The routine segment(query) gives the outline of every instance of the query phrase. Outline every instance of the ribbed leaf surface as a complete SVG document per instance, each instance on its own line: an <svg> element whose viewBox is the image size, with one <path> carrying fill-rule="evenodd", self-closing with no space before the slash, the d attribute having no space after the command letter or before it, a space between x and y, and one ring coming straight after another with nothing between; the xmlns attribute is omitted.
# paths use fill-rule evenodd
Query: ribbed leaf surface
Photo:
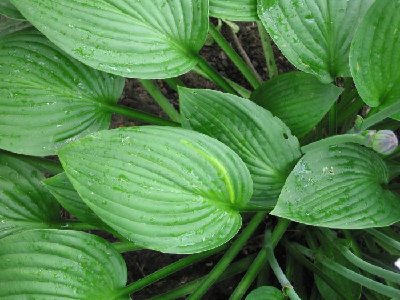
<svg viewBox="0 0 400 300"><path fill-rule="evenodd" d="M60 1L46 0L12 0L25 17L53 42L66 52L75 58L96 69L123 76L148 79L173 77L185 73L193 68L197 62L196 53L201 49L205 42L208 30L208 0L79 0Z"/></svg>
<svg viewBox="0 0 400 300"><path fill-rule="evenodd" d="M232 95L210 90L194 90L182 88L179 91L183 126L206 134L223 142L236 152L243 159L251 173L254 184L254 194L251 202L256 205L267 206L274 206L288 175L300 156L299 144L297 138L291 135L289 128L279 119L275 117L268 111L248 100Z"/></svg>
<svg viewBox="0 0 400 300"><path fill-rule="evenodd" d="M16 20L25 20L25 19L18 10L10 1L11 0L0 0L0 14Z"/></svg>
<svg viewBox="0 0 400 300"><path fill-rule="evenodd" d="M65 173L61 173L57 175L43 181L46 187L53 195L62 206L69 212L75 216L82 221L94 225L104 224L82 200L77 192L72 185Z"/></svg>
<svg viewBox="0 0 400 300"><path fill-rule="evenodd" d="M238 211L250 199L252 192L252 181L246 166L234 152L223 144L202 134L178 128L145 126L99 132L72 143L60 150L59 155L66 173L83 200L102 220L122 235L141 246L163 252L180 253L188 253L199 252L214 248L226 242L236 234L241 225L241 218Z"/></svg>
<svg viewBox="0 0 400 300"><path fill-rule="evenodd" d="M38 228L49 228L60 222L60 208L57 202L53 197L43 186L41 182L44 178L43 169L35 165L38 162L31 162L28 158L0 151L0 238L24 230Z"/></svg>
<svg viewBox="0 0 400 300"><path fill-rule="evenodd" d="M301 70L315 75L325 82L329 82L338 76L350 77L349 62L349 51L351 42L357 26L374 0L290 0L260 0L258 13L261 20L274 41L291 63Z"/></svg>
<svg viewBox="0 0 400 300"><path fill-rule="evenodd" d="M258 20L257 9L257 0L210 0L210 14L211 16L223 19L235 21L254 21Z"/></svg>
<svg viewBox="0 0 400 300"><path fill-rule="evenodd" d="M124 80L92 69L71 58L58 49L37 31L28 29L0 39L0 148L17 153L41 156L55 154L56 149L72 140L91 132L108 128L110 122L111 114L100 107L102 103L115 104L122 92Z"/></svg>
<svg viewBox="0 0 400 300"><path fill-rule="evenodd" d="M400 220L400 198L384 187L388 182L388 170L383 160L372 150L356 144L342 144L338 146L332 146L310 151L300 160L288 178L280 196L276 207L271 213L275 215L309 225L347 229L356 229L387 226Z"/></svg>
<svg viewBox="0 0 400 300"><path fill-rule="evenodd" d="M125 286L127 278L127 272L124 260L121 256L112 246L102 239L96 236L82 232L53 230L31 230L11 236L0 240L0 298L9 300L34 299L62 300L67 299L91 299L106 300L115 299L121 300L131 299L128 297L114 297L116 291Z"/></svg>
<svg viewBox="0 0 400 300"><path fill-rule="evenodd" d="M307 134L318 124L328 111L341 93L342 89L332 84L325 84L320 82L315 76L301 72L292 72L280 75L264 83L252 94L251 99L259 105L270 111L288 125L294 135L300 138Z"/></svg>
<svg viewBox="0 0 400 300"><path fill-rule="evenodd" d="M400 0L379 0L371 7L357 31L351 48L350 59L351 71L358 91L364 102L373 107L379 106L381 109L400 100L400 16L399 12L400 8Z"/></svg>

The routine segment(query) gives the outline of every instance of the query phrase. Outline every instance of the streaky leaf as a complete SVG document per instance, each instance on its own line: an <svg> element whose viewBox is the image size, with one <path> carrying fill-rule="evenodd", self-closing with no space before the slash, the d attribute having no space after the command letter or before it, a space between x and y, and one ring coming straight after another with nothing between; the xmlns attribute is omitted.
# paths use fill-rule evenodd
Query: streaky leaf
<svg viewBox="0 0 400 300"><path fill-rule="evenodd" d="M257 0L210 0L210 14L211 16L223 19L235 21L258 21L257 8Z"/></svg>
<svg viewBox="0 0 400 300"><path fill-rule="evenodd" d="M151 126L144 126L103 131L93 134L65 146L59 152L59 156L67 175L85 203L107 224L126 238L145 248L172 253L193 253L212 249L230 240L240 228L241 222L239 211L250 199L253 189L251 178L246 166L234 152L219 141L195 132L178 128Z"/></svg>
<svg viewBox="0 0 400 300"><path fill-rule="evenodd" d="M31 26L30 22L16 20L3 16L0 15L0 38L3 36L22 30L27 28Z"/></svg>
<svg viewBox="0 0 400 300"><path fill-rule="evenodd" d="M284 300L285 298L284 296L280 290L274 287L270 286L261 286L249 293L245 299L246 300Z"/></svg>
<svg viewBox="0 0 400 300"><path fill-rule="evenodd" d="M94 235L76 231L46 230L29 230L0 240L0 298L13 300L24 299L52 299L56 300L69 299L93 299L106 300L113 299L124 300L131 299L127 296L123 297L117 296L118 291L125 286L127 278L127 272L125 263L122 257L111 245L101 238Z"/></svg>
<svg viewBox="0 0 400 300"><path fill-rule="evenodd" d="M400 0L380 0L375 2L366 15L359 27L356 33L351 47L350 58L350 65L353 78L358 91L364 102L370 106L375 107L384 108L400 100L400 41L399 37L400 23L400 13L399 15L400 4ZM396 118L399 118L398 113Z"/></svg>
<svg viewBox="0 0 400 300"><path fill-rule="evenodd" d="M0 39L0 148L17 153L31 155L42 156L55 154L56 149L69 142L89 133L109 127L112 114L101 105L114 105L120 96L124 85L124 80L92 69L71 58L57 48L38 32L31 29L27 29Z"/></svg>
<svg viewBox="0 0 400 300"><path fill-rule="evenodd" d="M358 25L374 0L337 0L333 1L327 0L259 0L258 13L262 22L276 44L292 64L302 71L313 74L324 82L330 82L336 77L350 77L349 62L349 52L354 33Z"/></svg>
<svg viewBox="0 0 400 300"><path fill-rule="evenodd" d="M64 1L42 0L11 0L14 4L32 24L42 32L54 43L71 56L96 69L110 73L124 76L145 79L168 78L178 76L191 70L197 63L198 53L206 41L208 29L208 0L154 0L150 1L134 0L74 0Z"/></svg>
<svg viewBox="0 0 400 300"><path fill-rule="evenodd" d="M47 169L44 163L42 167L38 166L40 164L35 157L33 162L30 158L0 151L0 239L8 235L25 230L39 228L50 228L55 226L60 223L60 208L57 202L53 197L43 186L41 182L45 177L44 173Z"/></svg>
<svg viewBox="0 0 400 300"><path fill-rule="evenodd" d="M312 130L322 119L326 114L342 92L344 90L332 84L325 84L320 82L315 76L301 72L290 72L278 76L264 83L256 90L252 93L251 100L270 111L288 125L294 135L300 138L304 136Z"/></svg>
<svg viewBox="0 0 400 300"><path fill-rule="evenodd" d="M389 181L387 167L383 160L373 151L365 147L355 144L349 143L318 148L307 153L299 161L288 178L279 197L277 205L271 214L309 225L345 229L357 229L388 226L400 220L400 201L399 197L384 187Z"/></svg>
<svg viewBox="0 0 400 300"><path fill-rule="evenodd" d="M9 1L11 0L0 0L0 14L12 19L17 20L25 20L25 19L15 6Z"/></svg>
<svg viewBox="0 0 400 300"><path fill-rule="evenodd" d="M251 173L254 184L254 193L251 203L262 206L271 206L275 205L280 192L289 173L301 155L297 138L292 135L289 128L279 119L263 108L246 99L232 95L210 90L180 88L179 93L182 118L182 126L204 133L221 141L232 149L243 159Z"/></svg>

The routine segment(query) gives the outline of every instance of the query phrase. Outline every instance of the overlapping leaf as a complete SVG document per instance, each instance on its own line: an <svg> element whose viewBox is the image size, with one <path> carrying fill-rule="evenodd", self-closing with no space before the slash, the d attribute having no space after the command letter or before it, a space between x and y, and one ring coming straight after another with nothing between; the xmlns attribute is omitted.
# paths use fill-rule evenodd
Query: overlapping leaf
<svg viewBox="0 0 400 300"><path fill-rule="evenodd" d="M266 82L261 86L252 94L251 99L258 104L270 111L285 122L291 130L294 135L300 138L312 130L322 119L342 92L342 89L331 84L325 84L320 82L315 76L301 72L291 72L276 77Z"/></svg>
<svg viewBox="0 0 400 300"><path fill-rule="evenodd" d="M210 0L210 15L218 18L235 21L254 21L258 20L257 9L257 0Z"/></svg>
<svg viewBox="0 0 400 300"><path fill-rule="evenodd" d="M26 231L0 240L0 298L13 300L24 299L50 299L54 300L69 299L95 299L104 300L115 299L121 300L131 299L127 296L117 296L118 291L125 286L127 278L127 272L125 263L122 257L113 247L101 238L87 233L73 231L43 230Z"/></svg>
<svg viewBox="0 0 400 300"><path fill-rule="evenodd" d="M310 151L300 160L288 178L280 196L276 207L271 213L278 216L306 224L333 228L354 229L388 226L400 220L400 201L399 197L384 187L388 182L388 170L383 160L372 150L356 144L343 144L336 146L329 146Z"/></svg>
<svg viewBox="0 0 400 300"><path fill-rule="evenodd" d="M96 133L68 145L58 152L66 173L83 200L101 219L120 234L143 247L171 253L188 253L199 252L216 247L226 242L236 234L242 224L239 211L250 198L253 191L251 177L245 165L233 151L218 141L201 134L178 128L146 126L118 129Z"/></svg>
<svg viewBox="0 0 400 300"><path fill-rule="evenodd" d="M285 298L281 291L274 287L270 286L262 286L250 292L247 296L245 300L284 300Z"/></svg>
<svg viewBox="0 0 400 300"><path fill-rule="evenodd" d="M400 4L400 0L379 0L374 3L357 30L351 49L350 58L351 71L358 91L364 102L373 107L378 106L382 108L399 101L400 97L400 13L399 15Z"/></svg>
<svg viewBox="0 0 400 300"><path fill-rule="evenodd" d="M192 69L197 63L197 53L205 43L208 30L208 0L97 0L74 0L64 1L42 0L11 0L31 23L41 31L54 43L73 57L96 69L123 76L147 79L175 77Z"/></svg>
<svg viewBox="0 0 400 300"><path fill-rule="evenodd" d="M291 63L301 70L315 75L325 82L329 82L338 76L350 77L349 64L349 51L351 42L357 26L374 0L337 0L333 1L327 0L260 0L258 10L259 17L274 41Z"/></svg>
<svg viewBox="0 0 400 300"><path fill-rule="evenodd" d="M30 29L0 38L0 148L17 153L41 156L54 154L57 148L88 133L108 128L111 117L111 113L102 108L102 104L114 105L121 94L124 84L124 80L92 69L71 58L57 48L38 32Z"/></svg>
<svg viewBox="0 0 400 300"><path fill-rule="evenodd" d="M18 10L10 1L11 0L0 0L0 14L12 19L19 20L25 20L25 19Z"/></svg>
<svg viewBox="0 0 400 300"><path fill-rule="evenodd" d="M53 197L42 185L41 181L45 178L43 172L46 168L46 165L38 166L39 162L30 160L29 158L0 151L0 238L24 230L38 228L47 228L55 226L60 220L60 208L57 202Z"/></svg>
<svg viewBox="0 0 400 300"><path fill-rule="evenodd" d="M291 135L289 128L279 119L266 110L248 100L232 95L210 90L194 90L182 88L179 91L183 126L204 133L221 141L239 154L249 169L254 183L254 194L252 200L253 204L264 206L271 206L275 204L285 180L300 156L299 144L297 138Z"/></svg>

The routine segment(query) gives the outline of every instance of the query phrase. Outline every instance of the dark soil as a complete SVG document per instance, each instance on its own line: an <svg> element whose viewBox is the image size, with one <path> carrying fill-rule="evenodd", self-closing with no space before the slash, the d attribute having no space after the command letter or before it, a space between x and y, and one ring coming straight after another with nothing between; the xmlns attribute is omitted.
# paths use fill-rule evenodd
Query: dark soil
<svg viewBox="0 0 400 300"><path fill-rule="evenodd" d="M166 292L207 274L218 261L221 255L216 255L154 284L133 295L133 299L147 299L153 296ZM132 282L152 273L184 256L164 254L148 250L143 250L135 252L124 254L129 274L128 282ZM267 71L261 44L258 36L257 25L253 23L242 23L237 36L256 69L263 79L267 79ZM121 102L121 104L162 117L166 117L152 98L140 85L138 81L128 78ZM219 73L249 89L249 85L237 69L216 44L202 48L201 54ZM215 285L203 299L228 299L230 295L241 279L242 275L238 275ZM186 86L196 88L202 88L217 89L216 85L191 72L180 77ZM238 259L257 252L261 245L263 228L259 227L259 232L249 242L239 255ZM169 98L174 105L178 108L178 94L162 81L157 81L158 85L163 93ZM293 70L293 68L274 45L274 47L278 68L281 73ZM142 123L126 119L122 116L116 115L113 119L112 128L138 125ZM223 35L234 45L232 34L228 27L224 25L222 31Z"/></svg>

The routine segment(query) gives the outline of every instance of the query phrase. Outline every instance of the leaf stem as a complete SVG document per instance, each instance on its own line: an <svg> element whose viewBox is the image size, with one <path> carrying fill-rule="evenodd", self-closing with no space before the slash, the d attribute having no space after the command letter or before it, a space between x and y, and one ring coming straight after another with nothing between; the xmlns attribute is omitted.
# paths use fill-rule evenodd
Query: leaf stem
<svg viewBox="0 0 400 300"><path fill-rule="evenodd" d="M178 91L178 86L180 86L184 87L185 85L182 80L181 80L177 77L173 77L175 78L170 78L164 79L164 80L170 88L174 90L174 91Z"/></svg>
<svg viewBox="0 0 400 300"><path fill-rule="evenodd" d="M230 296L230 300L237 300L242 299L245 294L261 270L266 265L267 261L267 254L264 248L260 250L257 256L236 288ZM279 219L277 224L272 232L271 241L273 248L275 248L281 238L287 229L290 223L290 221L286 219Z"/></svg>
<svg viewBox="0 0 400 300"><path fill-rule="evenodd" d="M393 239L387 235L375 229L369 228L371 229L365 229L365 231L371 235L377 240L384 244L384 245L388 246L393 249L399 254L400 254L400 242Z"/></svg>
<svg viewBox="0 0 400 300"><path fill-rule="evenodd" d="M305 153L316 150L323 147L331 146L344 143L357 143L362 145L366 145L367 141L366 137L365 137L360 134L344 134L342 135L337 135L326 138L301 147L302 152Z"/></svg>
<svg viewBox="0 0 400 300"><path fill-rule="evenodd" d="M120 242L116 242L112 244L116 250L120 253L142 250L143 248L131 242L127 241L122 241Z"/></svg>
<svg viewBox="0 0 400 300"><path fill-rule="evenodd" d="M400 101L396 101L395 103L379 111L371 116L366 118L363 122L361 126L361 130L365 130L382 121L387 118L391 117L395 114L400 113Z"/></svg>
<svg viewBox="0 0 400 300"><path fill-rule="evenodd" d="M218 279L231 263L237 255L259 225L265 218L267 214L266 212L257 212L244 230L241 233L224 255L218 263L202 282L196 290L188 299L191 300L197 300L202 298L203 296L209 289Z"/></svg>
<svg viewBox="0 0 400 300"><path fill-rule="evenodd" d="M276 76L278 76L278 69L275 60L273 49L271 45L271 39L269 35L260 21L258 21L257 24L261 42L266 62L268 73L268 75L270 79Z"/></svg>
<svg viewBox="0 0 400 300"><path fill-rule="evenodd" d="M122 296L131 294L140 290L147 286L152 284L157 281L162 279L183 269L202 260L220 252L227 248L227 245L224 245L217 248L207 251L191 255L181 259L151 274L128 285L119 291L119 293L115 296Z"/></svg>
<svg viewBox="0 0 400 300"><path fill-rule="evenodd" d="M101 228L82 222L73 220L68 220L70 221L67 221L58 225L58 228L65 230L76 230L80 231L91 230L97 230Z"/></svg>
<svg viewBox="0 0 400 300"><path fill-rule="evenodd" d="M275 274L282 287L285 294L292 300L301 300L301 299L297 294L293 287L282 270L275 256L273 251L273 247L270 240L271 240L271 232L268 230L266 234L265 241L265 246L264 246L269 264L270 264L271 268Z"/></svg>
<svg viewBox="0 0 400 300"><path fill-rule="evenodd" d="M122 106L109 104L107 103L102 103L101 102L100 107L110 112L126 116L130 118L142 121L151 124L163 126L172 126L176 127L181 125L177 123L172 121L160 118L137 110Z"/></svg>
<svg viewBox="0 0 400 300"><path fill-rule="evenodd" d="M328 132L330 136L335 135L337 132L337 102L335 101L332 106L329 112L328 125Z"/></svg>
<svg viewBox="0 0 400 300"><path fill-rule="evenodd" d="M208 63L204 58L199 55L197 56L198 66L208 77L211 80L218 86L227 93L236 94L236 92L226 80Z"/></svg>
<svg viewBox="0 0 400 300"><path fill-rule="evenodd" d="M180 117L179 113L169 101L162 93L157 87L152 80L148 80L138 79L141 84L146 90L154 99L162 109L171 119L172 120L178 123L180 122Z"/></svg>

